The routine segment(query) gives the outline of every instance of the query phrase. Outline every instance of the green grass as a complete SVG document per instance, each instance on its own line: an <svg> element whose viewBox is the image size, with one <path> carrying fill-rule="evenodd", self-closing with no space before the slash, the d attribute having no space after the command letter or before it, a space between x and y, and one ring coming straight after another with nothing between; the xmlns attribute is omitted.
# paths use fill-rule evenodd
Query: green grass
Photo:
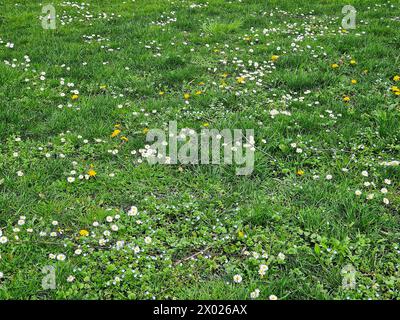
<svg viewBox="0 0 400 320"><path fill-rule="evenodd" d="M53 1L57 14L56 30L41 29L41 4L31 1L0 0L0 236L9 241L0 245L0 299L250 299L250 293L259 288L261 300L274 295L281 299L400 299L400 190L400 143L400 98L390 87L400 85L393 78L400 73L399 44L400 6L393 1L350 1L357 10L357 24L354 30L341 31L342 9L349 1L288 1L225 0L168 1L146 0L105 2L93 1L82 9L59 0ZM206 122L210 128L251 128L255 130L256 149L254 170L250 176L235 176L235 165L149 165L139 152L146 145L144 128L164 128L175 119L179 128L189 127L199 131ZM351 264L356 271L356 289L342 287L342 268ZM42 289L43 266L55 267L56 289ZM139 216L127 216L130 206L138 207ZM80 179L92 166L96 177ZM65 254L65 262L52 259L52 255ZM258 274L261 264L269 266L264 276ZM117 124L122 132L116 137L110 137ZM233 276L242 275L242 283L234 283ZM73 100L71 90L79 90L78 99ZM109 224L106 216L121 216ZM89 230L90 236L79 236L80 230ZM112 223L118 225L118 231L110 231ZM103 245L98 244L101 238L110 240ZM273 55L280 56L276 62L271 61ZM73 184L67 181L68 177L75 177ZM185 104L184 93L191 95Z"/></svg>

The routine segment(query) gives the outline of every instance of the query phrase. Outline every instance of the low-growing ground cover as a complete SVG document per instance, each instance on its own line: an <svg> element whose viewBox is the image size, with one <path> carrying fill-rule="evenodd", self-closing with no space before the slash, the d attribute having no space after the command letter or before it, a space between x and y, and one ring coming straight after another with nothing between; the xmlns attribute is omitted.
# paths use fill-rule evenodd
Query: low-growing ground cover
<svg viewBox="0 0 400 320"><path fill-rule="evenodd" d="M0 299L12 299L398 299L400 295L399 165L400 157L400 4L396 1L336 1L176 0L86 1L54 1L56 29L43 29L41 21L43 2L0 0ZM251 175L236 176L235 165L148 165L146 134L152 128L166 129L173 119L180 128L255 129L255 163ZM357 10L355 29L342 28L343 6L350 4Z"/></svg>

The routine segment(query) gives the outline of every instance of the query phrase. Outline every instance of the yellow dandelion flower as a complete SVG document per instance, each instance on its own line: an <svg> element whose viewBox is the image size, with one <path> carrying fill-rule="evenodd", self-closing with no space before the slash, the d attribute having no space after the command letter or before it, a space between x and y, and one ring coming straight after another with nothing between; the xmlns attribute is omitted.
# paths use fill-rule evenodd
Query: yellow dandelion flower
<svg viewBox="0 0 400 320"><path fill-rule="evenodd" d="M161 96L165 94L165 92L164 91L160 91L159 94Z"/></svg>
<svg viewBox="0 0 400 320"><path fill-rule="evenodd" d="M352 84L357 84L357 80L353 79L351 81Z"/></svg>
<svg viewBox="0 0 400 320"><path fill-rule="evenodd" d="M245 78L243 77L239 77L236 79L237 83L241 84L245 83Z"/></svg>
<svg viewBox="0 0 400 320"><path fill-rule="evenodd" d="M393 92L399 92L400 90L397 86L392 86L391 89Z"/></svg>
<svg viewBox="0 0 400 320"><path fill-rule="evenodd" d="M335 63L330 66L334 69L335 69L339 67L340 66L336 63Z"/></svg>
<svg viewBox="0 0 400 320"><path fill-rule="evenodd" d="M244 238L244 234L245 235L243 231L238 231L238 238L240 239Z"/></svg>
<svg viewBox="0 0 400 320"><path fill-rule="evenodd" d="M184 99L187 100L190 98L190 94L189 93L185 93L184 95Z"/></svg>
<svg viewBox="0 0 400 320"><path fill-rule="evenodd" d="M397 82L398 81L400 81L400 75L395 75L393 78L393 80Z"/></svg>
<svg viewBox="0 0 400 320"><path fill-rule="evenodd" d="M205 122L207 123L203 123L203 127L208 127L209 125L209 123Z"/></svg>
<svg viewBox="0 0 400 320"><path fill-rule="evenodd" d="M149 130L148 128L144 128L143 131L144 134L146 134L150 131Z"/></svg>
<svg viewBox="0 0 400 320"><path fill-rule="evenodd" d="M297 170L296 174L300 176L304 175L306 173L302 170L300 169L298 170Z"/></svg>
<svg viewBox="0 0 400 320"><path fill-rule="evenodd" d="M81 236L85 237L89 235L89 231L84 229L83 229L79 231L80 236Z"/></svg>
<svg viewBox="0 0 400 320"><path fill-rule="evenodd" d="M72 100L76 100L80 97L76 94L75 94L74 95L73 94L71 98Z"/></svg>
<svg viewBox="0 0 400 320"><path fill-rule="evenodd" d="M195 92L195 95L201 95L203 92L200 90L199 90Z"/></svg>
<svg viewBox="0 0 400 320"><path fill-rule="evenodd" d="M276 62L279 58L279 56L277 55L272 55L271 57L271 61L274 62Z"/></svg>
<svg viewBox="0 0 400 320"><path fill-rule="evenodd" d="M356 65L357 64L356 60L352 59L350 62L351 65Z"/></svg>
<svg viewBox="0 0 400 320"><path fill-rule="evenodd" d="M121 139L122 140L126 142L128 141L128 138L126 136L122 136Z"/></svg>
<svg viewBox="0 0 400 320"><path fill-rule="evenodd" d="M350 97L348 96L344 96L343 99L344 102L349 102L350 101Z"/></svg>
<svg viewBox="0 0 400 320"><path fill-rule="evenodd" d="M97 173L96 172L95 170L91 169L88 171L88 175L91 177L95 177Z"/></svg>
<svg viewBox="0 0 400 320"><path fill-rule="evenodd" d="M121 130L117 129L116 129L112 132L111 137L115 137L119 135L121 132Z"/></svg>
<svg viewBox="0 0 400 320"><path fill-rule="evenodd" d="M202 82L197 83L201 86L206 85L204 84L206 83Z"/></svg>

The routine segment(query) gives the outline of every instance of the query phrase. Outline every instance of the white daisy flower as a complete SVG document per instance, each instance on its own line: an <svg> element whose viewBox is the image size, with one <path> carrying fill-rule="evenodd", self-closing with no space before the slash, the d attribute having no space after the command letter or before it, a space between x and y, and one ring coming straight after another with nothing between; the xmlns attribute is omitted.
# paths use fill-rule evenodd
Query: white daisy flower
<svg viewBox="0 0 400 320"><path fill-rule="evenodd" d="M64 254L58 254L57 257L56 257L58 261L65 261L66 257Z"/></svg>
<svg viewBox="0 0 400 320"><path fill-rule="evenodd" d="M361 172L362 176L367 177L369 176L367 175L369 175L367 171L362 171L362 174Z"/></svg>
<svg viewBox="0 0 400 320"><path fill-rule="evenodd" d="M282 253L280 252L277 257L279 261L280 260L282 261L285 260L286 256Z"/></svg>
<svg viewBox="0 0 400 320"><path fill-rule="evenodd" d="M140 252L140 247L139 246L135 246L133 249L134 253L136 254Z"/></svg>
<svg viewBox="0 0 400 320"><path fill-rule="evenodd" d="M254 291L250 293L250 297L253 299L255 299L259 297L260 291L259 289L255 289Z"/></svg>
<svg viewBox="0 0 400 320"><path fill-rule="evenodd" d="M138 214L138 210L136 206L131 206L128 212L128 216L136 216Z"/></svg>
<svg viewBox="0 0 400 320"><path fill-rule="evenodd" d="M237 274L233 276L233 281L236 283L241 283L242 281L242 276L238 274Z"/></svg>

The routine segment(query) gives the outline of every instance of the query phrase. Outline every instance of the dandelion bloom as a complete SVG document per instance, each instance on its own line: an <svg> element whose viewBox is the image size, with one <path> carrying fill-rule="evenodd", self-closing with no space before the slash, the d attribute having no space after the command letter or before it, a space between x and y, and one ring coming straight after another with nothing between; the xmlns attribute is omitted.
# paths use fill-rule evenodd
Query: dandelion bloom
<svg viewBox="0 0 400 320"><path fill-rule="evenodd" d="M89 235L89 232L87 230L83 229L79 231L80 236L81 236L85 237Z"/></svg>
<svg viewBox="0 0 400 320"><path fill-rule="evenodd" d="M279 56L277 55L272 55L271 57L271 61L276 62L279 58Z"/></svg>
<svg viewBox="0 0 400 320"><path fill-rule="evenodd" d="M236 79L237 83L241 84L245 83L245 78L243 77L239 77Z"/></svg>
<svg viewBox="0 0 400 320"><path fill-rule="evenodd" d="M119 135L121 131L122 130L116 129L112 132L111 137L115 137Z"/></svg>
<svg viewBox="0 0 400 320"><path fill-rule="evenodd" d="M392 92L396 95L400 95L400 88L399 88L396 86L392 86L391 88Z"/></svg>
<svg viewBox="0 0 400 320"><path fill-rule="evenodd" d="M97 174L95 170L91 169L88 171L88 173L89 177L93 177L97 175L95 174Z"/></svg>

